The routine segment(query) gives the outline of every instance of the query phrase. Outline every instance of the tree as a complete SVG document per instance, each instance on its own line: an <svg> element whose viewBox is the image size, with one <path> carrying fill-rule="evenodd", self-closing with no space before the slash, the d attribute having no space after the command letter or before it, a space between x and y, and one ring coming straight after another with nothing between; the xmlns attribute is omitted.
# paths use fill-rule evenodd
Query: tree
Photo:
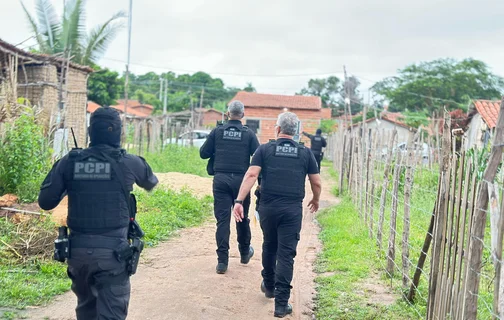
<svg viewBox="0 0 504 320"><path fill-rule="evenodd" d="M359 93L358 88L361 82L355 77L350 75L343 83L340 93L341 99L338 105L338 109L340 114L345 113L340 110L344 107L346 107L345 102L347 98L350 99L350 104L351 114L356 114L362 110L363 103Z"/></svg>
<svg viewBox="0 0 504 320"><path fill-rule="evenodd" d="M37 19L29 13L22 2L22 5L39 48L38 49L40 53L52 55L59 53L69 53L71 60L79 64L88 65L96 63L100 56L103 55L111 41L113 40L123 25L122 20L126 15L122 12L118 12L104 23L93 28L90 32L86 34L85 27L85 0L66 0L61 18L57 15L55 9L50 0L37 0L36 7Z"/></svg>
<svg viewBox="0 0 504 320"><path fill-rule="evenodd" d="M248 82L246 87L242 90L248 92L256 92L256 90L254 86L253 86L251 82Z"/></svg>
<svg viewBox="0 0 504 320"><path fill-rule="evenodd" d="M449 109L466 108L469 100L478 98L487 99L499 98L504 90L504 82L502 78L491 73L487 65L481 61L470 59L459 61L451 59L439 59L433 61L410 65L399 71L397 76L388 78L375 84L372 89L390 101L389 110L394 111L408 110L415 111L427 110L429 113L444 105Z"/></svg>
<svg viewBox="0 0 504 320"><path fill-rule="evenodd" d="M340 79L334 76L329 77L324 79L310 79L306 88L304 88L297 94L299 95L320 96L322 101L322 106L325 108L334 107L337 102L337 98L340 92L341 88L340 83Z"/></svg>
<svg viewBox="0 0 504 320"><path fill-rule="evenodd" d="M116 104L116 99L118 99L124 91L123 90L123 84L119 78L119 74L117 72L111 71L108 69L102 69L98 71L91 73L88 82L88 99L97 103L103 106L108 106Z"/></svg>

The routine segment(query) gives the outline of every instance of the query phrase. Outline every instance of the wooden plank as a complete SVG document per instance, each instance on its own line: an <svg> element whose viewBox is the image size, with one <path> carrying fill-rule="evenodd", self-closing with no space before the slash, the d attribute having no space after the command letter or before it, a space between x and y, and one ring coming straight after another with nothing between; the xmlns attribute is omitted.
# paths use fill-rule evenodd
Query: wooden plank
<svg viewBox="0 0 504 320"><path fill-rule="evenodd" d="M410 222L410 201L412 188L413 184L413 180L415 160L414 151L415 153L414 143L416 140L412 133L410 133L409 140L407 145L408 155L405 177L404 194L404 211L403 222L402 245L402 265L403 271L402 281L403 289L407 289L409 284L409 244Z"/></svg>
<svg viewBox="0 0 504 320"><path fill-rule="evenodd" d="M439 191L434 228L433 239L434 243L433 244L429 290L427 310L427 319L436 319L435 314L435 310L438 305L437 303L439 292L438 287L439 279L442 264L440 262L442 259L444 251L445 237L444 233L446 228L447 197L447 193L449 190L449 177L450 179L449 169L451 149L451 136L449 130L450 126L450 122L448 114L445 117L444 131L443 136L443 155L442 164L440 167Z"/></svg>
<svg viewBox="0 0 504 320"><path fill-rule="evenodd" d="M341 163L340 162L339 183L339 193L341 196L344 192L344 183L345 167L346 155L347 153L346 148L347 140L347 136L346 129L343 135L343 151L342 155L340 159Z"/></svg>
<svg viewBox="0 0 504 320"><path fill-rule="evenodd" d="M452 272L452 249L454 245L453 236L454 238L455 211L457 178L457 167L458 159L456 151L456 140L454 136L452 136L452 153L451 176L451 185L449 193L449 199L448 213L446 246L444 262L444 269L442 281L441 306L439 315L444 318L446 317L449 310L449 306L451 298L452 286L451 274ZM457 181L463 181L461 179Z"/></svg>
<svg viewBox="0 0 504 320"><path fill-rule="evenodd" d="M393 180L392 205L390 219L389 239L388 243L387 264L386 269L388 276L392 277L394 272L395 258L395 241L397 230L397 220L398 198L398 192L399 186L400 176L402 169L402 163L403 157L401 157L398 164L397 162L395 165Z"/></svg>
<svg viewBox="0 0 504 320"><path fill-rule="evenodd" d="M496 257L497 261L501 261L496 269L496 289L497 301L497 313L501 319L504 319L504 269L502 266L503 237L504 225L504 196L503 196L500 210L499 225L499 232L497 242L497 253Z"/></svg>
<svg viewBox="0 0 504 320"><path fill-rule="evenodd" d="M497 169L502 159L502 153L504 141L504 98L501 103L492 149L488 162L487 167L483 175L483 181L480 188L476 204L476 209L473 226L471 232L472 239L469 248L469 259L468 264L474 268L474 272L470 272L468 276L467 283L466 293L473 293L465 295L465 318L471 320L477 318L477 296L479 292L479 287L480 279L479 275L482 265L482 260L483 244L486 221L486 209L488 205L488 186L487 181L492 183L496 175Z"/></svg>
<svg viewBox="0 0 504 320"><path fill-rule="evenodd" d="M498 190L498 186L493 183L489 183L489 203L490 217L491 239L491 257L494 265L495 273L494 289L493 312L494 314L492 318L494 319L498 319L498 315L502 312L499 308L499 297L500 277L501 267L502 245L502 239L499 247L499 243L498 245L500 222L500 212ZM498 252L500 247L500 253Z"/></svg>
<svg viewBox="0 0 504 320"><path fill-rule="evenodd" d="M464 230L467 237L464 250L463 259L463 271L462 275L463 279L461 283L461 290L459 294L459 299L458 303L460 316L456 319L464 319L465 311L465 299L467 287L467 279L471 269L468 263L468 253L470 245L471 239L470 232L471 232L474 219L476 198L478 193L479 185L477 181L478 177L478 167L474 163L473 175L471 185L471 192L470 197L468 200L468 213L469 221L465 230Z"/></svg>
<svg viewBox="0 0 504 320"><path fill-rule="evenodd" d="M366 191L368 207L369 223L369 236L372 240L373 236L374 212L374 189L375 185L374 174L375 153L374 151L376 147L377 134L374 130L371 144L370 142L369 159L368 168L369 172L368 177L368 186Z"/></svg>
<svg viewBox="0 0 504 320"><path fill-rule="evenodd" d="M367 148L365 149L366 153L366 174L364 184L365 184L364 197L364 215L366 226L369 226L368 222L369 210L369 205L370 173L370 167L372 151L372 147L371 147L373 142L371 132L370 130L368 133L368 143L366 144Z"/></svg>
<svg viewBox="0 0 504 320"><path fill-rule="evenodd" d="M397 132L395 128L390 137L387 154L387 163L385 167L384 174L384 178L382 186L381 196L380 200L379 217L379 221L377 233L377 243L380 250L382 250L383 232L384 216L385 210L387 189L390 181L389 174L390 169L392 161L392 155L393 146L395 138Z"/></svg>
<svg viewBox="0 0 504 320"><path fill-rule="evenodd" d="M470 185L469 186L470 181L472 165L471 159L466 163L466 155L464 150L462 156L460 161L462 162L461 167L465 174L459 175L459 181L464 183L459 186L459 196L458 209L457 232L457 236L454 242L456 246L453 264L454 266L454 277L453 282L454 282L452 294L453 298L451 306L451 313L454 319L457 319L460 310L459 303L459 296L461 280L462 266L462 257L464 250L465 227L467 219L467 208Z"/></svg>

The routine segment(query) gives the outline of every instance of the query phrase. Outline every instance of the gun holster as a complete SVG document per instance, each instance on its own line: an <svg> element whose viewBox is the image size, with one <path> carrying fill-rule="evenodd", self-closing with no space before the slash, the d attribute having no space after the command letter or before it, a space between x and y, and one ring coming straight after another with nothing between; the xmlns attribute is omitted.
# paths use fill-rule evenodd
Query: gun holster
<svg viewBox="0 0 504 320"><path fill-rule="evenodd" d="M58 237L54 242L54 252L53 259L60 262L65 262L70 256L70 248L68 234L68 230L66 226L60 226L58 229Z"/></svg>
<svg viewBox="0 0 504 320"><path fill-rule="evenodd" d="M213 176L215 174L214 169L214 156L212 156L208 161L206 169L208 174L208 175Z"/></svg>

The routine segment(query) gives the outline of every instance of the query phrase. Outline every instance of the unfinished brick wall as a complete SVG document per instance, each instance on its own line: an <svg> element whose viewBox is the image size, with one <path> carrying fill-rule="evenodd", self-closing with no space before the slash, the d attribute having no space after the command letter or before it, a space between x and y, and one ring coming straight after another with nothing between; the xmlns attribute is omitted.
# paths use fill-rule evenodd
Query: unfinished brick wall
<svg viewBox="0 0 504 320"><path fill-rule="evenodd" d="M88 73L71 68L68 73L67 94L65 109L66 112L65 117L65 123L67 128L73 128L79 147L85 147L87 131L86 124L87 93L87 83Z"/></svg>
<svg viewBox="0 0 504 320"><path fill-rule="evenodd" d="M279 108L253 108L245 107L245 115L243 123L245 124L247 119L260 121L259 130L257 135L260 143L265 143L269 141L269 139L275 139L275 134L274 127L279 114L285 111ZM308 109L293 109L288 111L295 113L301 121L302 125L301 129L308 133L314 134L317 128L319 128L321 119L330 119L330 109L318 109L314 110ZM310 140L302 135L301 140L305 145L310 146Z"/></svg>
<svg viewBox="0 0 504 320"><path fill-rule="evenodd" d="M217 121L221 121L222 119L222 114L218 112L211 110L210 110L202 114L202 126L207 127L212 127L216 125Z"/></svg>

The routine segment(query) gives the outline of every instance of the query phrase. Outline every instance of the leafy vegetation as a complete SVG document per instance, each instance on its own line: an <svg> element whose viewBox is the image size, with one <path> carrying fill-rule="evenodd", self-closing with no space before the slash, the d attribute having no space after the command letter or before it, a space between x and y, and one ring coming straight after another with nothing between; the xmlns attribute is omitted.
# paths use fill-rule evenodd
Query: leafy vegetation
<svg viewBox="0 0 504 320"><path fill-rule="evenodd" d="M211 197L206 197L202 199L195 198L189 191L185 190L178 192L169 189L161 188L157 188L150 193L142 191L135 192L139 205L137 219L146 234L144 239L148 245L152 246L157 244L160 241L165 240L177 229L189 227L197 225L211 214L212 202Z"/></svg>
<svg viewBox="0 0 504 320"><path fill-rule="evenodd" d="M58 16L52 2L48 0L36 0L35 10L37 18L30 14L26 7L22 4L31 28L38 45L38 52L46 54L51 54L64 53L72 58L71 60L80 64L89 65L93 65L101 56L106 50L108 46L123 26L122 21L126 15L122 11L115 14L104 23L95 27L88 33L85 32L85 5L86 1L82 0L69 0L65 1L64 9L60 18Z"/></svg>
<svg viewBox="0 0 504 320"><path fill-rule="evenodd" d="M26 108L24 113L13 122L6 125L6 132L4 137L0 142L0 195L7 193L16 193L22 202L31 202L35 201L41 184L50 167L50 152L43 134L42 127L36 123L35 118L34 110L30 108Z"/></svg>
<svg viewBox="0 0 504 320"><path fill-rule="evenodd" d="M351 76L345 81L342 82L338 77L332 76L327 78L317 79L310 79L306 88L304 88L297 94L301 95L316 96L321 97L323 108L331 108L333 116L341 115L344 113L345 103L345 99L347 95L350 100L351 113L355 114L362 110L362 101L358 89L360 82L357 77Z"/></svg>
<svg viewBox="0 0 504 320"><path fill-rule="evenodd" d="M407 110L416 111L426 110L430 112L438 110L440 106L445 106L449 109L466 108L470 99L487 99L500 98L504 89L504 79L491 73L488 66L481 61L473 59L465 59L461 61L446 58L407 66L399 71L397 76L384 79L373 86L373 90L390 101L390 111L397 111Z"/></svg>
<svg viewBox="0 0 504 320"><path fill-rule="evenodd" d="M145 158L154 172L164 173L169 172L176 172L192 174L204 177L208 177L206 170L207 161L200 158L198 149L194 147L187 147L170 144L165 146L162 152L152 153L145 154Z"/></svg>

